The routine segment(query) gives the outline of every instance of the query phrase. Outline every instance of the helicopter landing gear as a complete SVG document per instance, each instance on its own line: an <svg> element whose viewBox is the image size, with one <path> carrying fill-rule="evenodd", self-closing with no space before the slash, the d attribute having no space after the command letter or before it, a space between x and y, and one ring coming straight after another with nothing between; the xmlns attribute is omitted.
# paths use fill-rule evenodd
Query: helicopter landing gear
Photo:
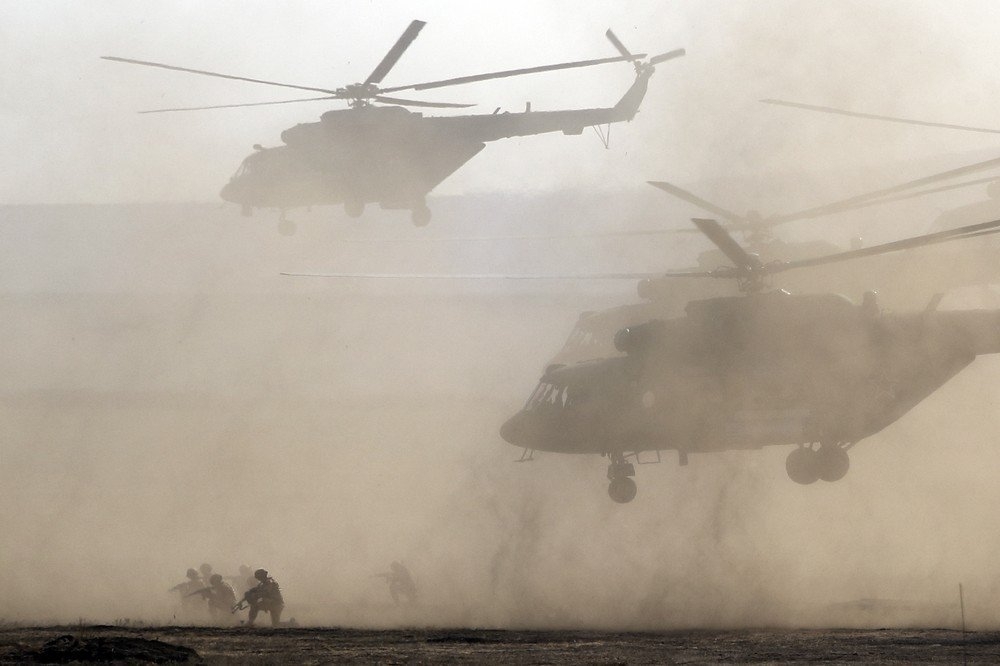
<svg viewBox="0 0 1000 666"><path fill-rule="evenodd" d="M817 454L813 449L806 447L802 447L792 451L786 459L786 471L789 477L795 482L804 485L808 485L817 481L819 476L815 462Z"/></svg>
<svg viewBox="0 0 1000 666"><path fill-rule="evenodd" d="M820 479L824 481L831 482L837 481L843 478L848 472L850 465L850 461L846 449L836 444L823 444L816 453L817 472Z"/></svg>
<svg viewBox="0 0 1000 666"><path fill-rule="evenodd" d="M277 228L279 233L284 236L290 236L294 235L297 229L295 222L287 218L283 209L280 214Z"/></svg>
<svg viewBox="0 0 1000 666"><path fill-rule="evenodd" d="M365 207L364 202L357 200L349 200L344 203L345 214L352 218L358 218L363 214Z"/></svg>
<svg viewBox="0 0 1000 666"><path fill-rule="evenodd" d="M610 481L608 492L611 499L618 503L628 503L636 496L637 487L632 477L635 473L633 464L625 462L623 454L619 452L610 454L611 462L609 466L607 476Z"/></svg>
<svg viewBox="0 0 1000 666"><path fill-rule="evenodd" d="M848 471L850 465L846 447L836 444L822 444L819 449L814 449L809 446L804 446L791 451L786 460L786 470L790 478L797 483L804 485L808 485L820 480L832 482L842 479Z"/></svg>
<svg viewBox="0 0 1000 666"><path fill-rule="evenodd" d="M431 212L426 203L422 203L412 209L411 210L411 220L415 227L423 227L427 225L431 218Z"/></svg>

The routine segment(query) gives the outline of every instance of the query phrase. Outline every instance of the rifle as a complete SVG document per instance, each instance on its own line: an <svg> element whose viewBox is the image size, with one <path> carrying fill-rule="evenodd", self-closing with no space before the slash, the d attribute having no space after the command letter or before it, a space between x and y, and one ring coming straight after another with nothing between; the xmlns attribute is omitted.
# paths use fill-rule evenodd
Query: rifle
<svg viewBox="0 0 1000 666"><path fill-rule="evenodd" d="M256 588L252 588L245 592L242 599L232 607L231 612L234 613L240 610L247 608L247 605L256 602L260 597L260 591Z"/></svg>
<svg viewBox="0 0 1000 666"><path fill-rule="evenodd" d="M212 587L204 587L204 588L191 592L185 595L185 598L193 596L197 594L202 594L205 598L209 598L212 594Z"/></svg>

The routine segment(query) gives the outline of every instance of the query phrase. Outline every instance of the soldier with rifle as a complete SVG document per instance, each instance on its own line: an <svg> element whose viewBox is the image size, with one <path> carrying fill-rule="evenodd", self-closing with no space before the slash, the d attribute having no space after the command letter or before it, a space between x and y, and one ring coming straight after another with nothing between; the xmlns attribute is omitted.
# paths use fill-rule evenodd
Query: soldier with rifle
<svg viewBox="0 0 1000 666"><path fill-rule="evenodd" d="M203 583L197 570L190 568L186 572L187 580L169 589L170 592L177 592L180 596L182 612L186 613L197 612L201 607L197 600L190 595L203 587Z"/></svg>
<svg viewBox="0 0 1000 666"><path fill-rule="evenodd" d="M209 586L190 592L186 596L190 597L198 595L207 600L210 613L214 619L218 620L226 617L236 602L235 592L231 586L225 582L220 574L212 574L209 579Z"/></svg>
<svg viewBox="0 0 1000 666"><path fill-rule="evenodd" d="M254 578L258 581L257 585L246 592L240 602L234 605L231 609L234 613L249 606L249 615L247 625L252 627L259 612L263 611L270 613L272 626L280 626L280 618L284 605L279 585L264 569L257 569L254 573Z"/></svg>

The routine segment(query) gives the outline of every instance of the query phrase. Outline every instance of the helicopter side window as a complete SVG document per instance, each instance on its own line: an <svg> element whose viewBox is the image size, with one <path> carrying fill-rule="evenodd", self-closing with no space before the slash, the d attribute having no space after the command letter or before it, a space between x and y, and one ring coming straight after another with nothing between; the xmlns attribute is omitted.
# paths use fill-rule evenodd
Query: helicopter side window
<svg viewBox="0 0 1000 666"><path fill-rule="evenodd" d="M553 385L542 381L536 388L526 405L525 409L532 409L544 404L550 403L555 392Z"/></svg>

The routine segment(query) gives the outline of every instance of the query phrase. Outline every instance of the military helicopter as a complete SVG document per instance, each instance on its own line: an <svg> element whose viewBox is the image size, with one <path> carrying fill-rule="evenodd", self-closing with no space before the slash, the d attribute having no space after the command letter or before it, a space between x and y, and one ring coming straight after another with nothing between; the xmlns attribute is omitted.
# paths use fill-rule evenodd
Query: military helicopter
<svg viewBox="0 0 1000 666"><path fill-rule="evenodd" d="M661 181L656 184L660 189L719 217L721 225L729 232L742 234L743 244L764 263L781 259L801 259L840 252L844 249L826 241L786 242L775 234L776 227L790 222L858 210L863 208L986 183L996 183L992 177L942 185L938 183L1000 165L1000 159L995 158L829 203L786 214L762 215L753 210L741 215L671 183ZM891 307L915 305L911 292L926 293L998 282L1000 255L994 244L983 244L971 252L936 249L932 257L929 249L920 261L908 253L869 262L864 271L848 271L835 267L788 275L783 283L795 292L809 292L833 287L845 293L859 293L874 286L891 294ZM640 301L603 310L583 312L562 347L549 364L570 364L585 360L621 355L614 345L614 336L620 329L654 319L673 317L690 300L738 294L736 285L691 279L681 284L675 277L658 274L635 274ZM714 249L699 254L695 271L712 269L728 259L720 250ZM949 266L947 273L928 271L927 266L933 263ZM851 248L861 248L862 238L850 238ZM685 232L689 229L660 229L659 234ZM999 211L976 208L969 213L995 213ZM653 234L655 230L639 230L626 234ZM611 232L605 236L618 236L622 234Z"/></svg>
<svg viewBox="0 0 1000 666"><path fill-rule="evenodd" d="M632 54L609 29L605 35L621 55L614 57L569 62L486 73L421 83L384 87L380 85L426 23L414 20L365 81L337 88L295 85L107 55L106 60L239 81L323 93L321 97L253 103L149 110L141 113L218 109L314 101L345 100L350 108L325 112L317 122L299 124L281 133L283 145L267 149L257 144L219 195L225 200L241 205L246 216L256 207L283 209L342 203L348 216L359 217L368 203L377 203L384 209L410 209L413 224L424 227L432 216L424 198L436 186L485 147L486 142L505 138L555 132L578 136L586 128L633 120L645 95L648 81L657 65L685 54L681 48L646 59L646 53ZM437 117L427 117L402 107L463 108L473 105L397 98L392 93L433 89L513 76L592 66L626 61L633 65L636 80L613 107L554 111L532 111L529 102L523 112ZM283 232L294 232L294 226L282 216ZM392 105L379 108L375 103Z"/></svg>
<svg viewBox="0 0 1000 666"><path fill-rule="evenodd" d="M849 448L893 423L981 354L1000 352L1000 310L938 311L939 293L920 311L901 315L881 311L873 291L866 293L860 305L833 293L800 295L767 288L767 278L778 273L1000 232L999 220L810 259L765 263L743 249L717 221L697 219L695 224L733 263L713 270L666 273L665 279L734 279L744 295L690 301L684 317L651 320L619 330L614 343L623 356L548 367L521 411L502 424L501 438L530 452L595 453L609 457L609 494L615 502L627 503L636 496L634 463L643 452L678 451L680 464L685 465L691 453L761 448L766 445L795 445L786 462L787 475L799 484L839 480L849 471Z"/></svg>

